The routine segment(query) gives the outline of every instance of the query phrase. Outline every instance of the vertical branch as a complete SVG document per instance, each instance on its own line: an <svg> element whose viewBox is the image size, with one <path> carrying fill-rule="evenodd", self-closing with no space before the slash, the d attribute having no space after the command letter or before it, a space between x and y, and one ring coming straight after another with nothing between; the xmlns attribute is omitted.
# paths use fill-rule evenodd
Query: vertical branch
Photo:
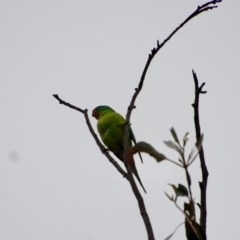
<svg viewBox="0 0 240 240"><path fill-rule="evenodd" d="M201 194L200 213L200 225L202 228L205 234L206 234L206 230L207 212L207 205L206 201L207 195L207 187L208 175L209 175L205 160L203 145L202 145L200 150L199 153L200 160L202 173L202 180L199 184ZM201 131L199 115L199 98L200 94L205 94L206 92L207 91L202 91L202 89L205 84L203 82L199 88L198 79L196 74L193 69L192 71L195 85L195 100L193 104L192 105L194 109L194 119L196 135L196 140L198 141L201 137Z"/></svg>
<svg viewBox="0 0 240 240"><path fill-rule="evenodd" d="M144 201L141 195L133 177L133 175L129 167L128 163L124 163L127 169L128 175L128 179L131 186L133 192L137 200L139 209L144 222L148 237L148 240L155 240L154 234L150 219L147 212Z"/></svg>

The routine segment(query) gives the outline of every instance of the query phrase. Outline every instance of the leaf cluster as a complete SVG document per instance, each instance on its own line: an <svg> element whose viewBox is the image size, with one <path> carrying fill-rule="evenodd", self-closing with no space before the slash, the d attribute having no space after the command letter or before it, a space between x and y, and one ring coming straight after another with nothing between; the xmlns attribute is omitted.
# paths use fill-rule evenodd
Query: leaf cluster
<svg viewBox="0 0 240 240"><path fill-rule="evenodd" d="M192 196L191 185L191 179L188 168L194 161L197 157L202 146L203 138L203 133L192 148L189 154L185 154L185 149L189 139L189 133L188 132L183 136L182 141L180 141L174 128L169 129L174 140L164 141L167 146L177 152L179 156L178 162L170 159L163 154L158 151L150 144L146 142L139 142L132 148L134 153L140 152L148 154L155 159L157 163L162 162L164 159L184 169L186 177L187 187L179 182L177 186L173 184L169 184L172 188L175 194L170 196L166 191L165 194L169 200L173 202L178 209L184 214L185 218L185 226L187 239L199 239L203 240L206 238L204 232L201 227L196 221L195 210L195 203ZM186 197L187 201L184 204L183 208L180 207L177 202L178 197ZM170 239L173 235L177 229L177 227L173 233L169 235L166 239Z"/></svg>

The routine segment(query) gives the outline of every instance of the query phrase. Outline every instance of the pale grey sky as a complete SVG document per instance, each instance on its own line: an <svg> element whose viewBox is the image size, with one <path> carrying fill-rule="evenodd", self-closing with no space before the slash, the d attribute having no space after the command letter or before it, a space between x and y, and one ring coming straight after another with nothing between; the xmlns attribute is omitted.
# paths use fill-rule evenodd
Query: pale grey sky
<svg viewBox="0 0 240 240"><path fill-rule="evenodd" d="M106 104L125 116L128 105L138 83L150 50L156 46L157 38L161 43L202 1L192 0L148 1L11 1L1 0L0 5L0 102L1 114L0 139L0 240L113 240L133 239L146 240L147 236L136 202L129 185L108 161L98 148L88 130L83 115L60 104L51 96L56 93L65 100L77 106L91 110L98 105ZM194 96L194 86L191 70L195 70L200 81L206 83L207 94L200 98L200 112L202 129L205 135L204 144L207 165L210 172L208 190L208 236L210 240L239 239L240 195L238 191L240 183L239 170L240 99L239 66L240 46L239 26L240 22L239 11L240 4L238 0L225 1L216 9L202 14L189 23L159 52L149 68L143 89L136 101L137 108L133 111L131 122L137 139L146 141L171 158L177 160L177 155L162 143L171 138L169 130L173 125L180 138L185 132L190 131L189 149L194 143L193 110L191 106ZM147 155L143 155L144 165L136 158L139 174L148 193L144 198L153 226L156 239L164 239L183 220L183 216L165 196L164 191L173 193L167 183L185 183L184 171L167 162L159 164ZM190 168L193 184L193 195L197 201L199 197L198 181L201 179L198 159ZM185 239L183 225L172 239ZM91 122L96 130L96 120L91 118Z"/></svg>

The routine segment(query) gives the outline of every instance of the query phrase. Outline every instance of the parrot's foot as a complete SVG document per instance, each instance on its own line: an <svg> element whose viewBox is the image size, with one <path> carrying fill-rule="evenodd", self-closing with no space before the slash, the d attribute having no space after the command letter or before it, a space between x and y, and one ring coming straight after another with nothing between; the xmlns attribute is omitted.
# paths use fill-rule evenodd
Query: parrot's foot
<svg viewBox="0 0 240 240"><path fill-rule="evenodd" d="M128 174L129 173L125 173L123 176L123 178L127 178Z"/></svg>
<svg viewBox="0 0 240 240"><path fill-rule="evenodd" d="M125 121L124 126L127 124L129 124L130 127L131 125L132 124L128 121Z"/></svg>
<svg viewBox="0 0 240 240"><path fill-rule="evenodd" d="M103 148L102 150L101 148L102 153L105 154L106 152L111 151L107 148Z"/></svg>

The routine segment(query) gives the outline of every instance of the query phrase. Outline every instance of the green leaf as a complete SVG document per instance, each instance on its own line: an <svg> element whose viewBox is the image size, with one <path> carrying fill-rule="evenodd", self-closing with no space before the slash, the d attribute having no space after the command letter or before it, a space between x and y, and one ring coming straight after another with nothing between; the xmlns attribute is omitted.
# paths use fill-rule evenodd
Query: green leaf
<svg viewBox="0 0 240 240"><path fill-rule="evenodd" d="M184 211L187 212L188 212L188 213L191 219L192 218L195 216L195 205L194 201L190 200L189 203L185 202L184 205Z"/></svg>
<svg viewBox="0 0 240 240"><path fill-rule="evenodd" d="M187 239L196 240L200 239L196 236L196 235L192 228L189 224L185 218L185 225L186 235ZM193 224L198 233L202 240L206 240L206 235L202 228L197 222L193 221L192 222Z"/></svg>
<svg viewBox="0 0 240 240"><path fill-rule="evenodd" d="M193 162L197 157L202 146L203 138L203 133L196 143L196 148L195 147L193 152L193 149L189 156L188 163L188 165L192 164ZM196 149L198 150L198 151L194 157L193 156L194 154Z"/></svg>
<svg viewBox="0 0 240 240"><path fill-rule="evenodd" d="M156 158L154 159L158 162L164 161L162 160L166 159L166 156L161 153L160 153L156 150L149 144L145 142L140 142L136 143L132 148L134 153L139 152L147 153L154 158Z"/></svg>
<svg viewBox="0 0 240 240"><path fill-rule="evenodd" d="M175 229L172 234L171 234L166 238L163 240L169 240L175 233L179 227L183 224L185 223L183 221L182 223L178 225Z"/></svg>
<svg viewBox="0 0 240 240"><path fill-rule="evenodd" d="M181 150L176 144L171 141L164 141L164 142L168 147L173 149L179 153L180 154L181 154Z"/></svg>
<svg viewBox="0 0 240 240"><path fill-rule="evenodd" d="M177 142L179 145L180 143L177 136L177 135L173 127L170 129L170 131L176 143Z"/></svg>
<svg viewBox="0 0 240 240"><path fill-rule="evenodd" d="M188 137L189 133L188 132L184 135L183 140L183 146L186 146L187 140L188 142Z"/></svg>
<svg viewBox="0 0 240 240"><path fill-rule="evenodd" d="M183 185L182 184L178 184L178 187L177 187L173 184L169 184L173 189L176 195L176 197L183 196L189 197L188 196L188 192L187 188Z"/></svg>
<svg viewBox="0 0 240 240"><path fill-rule="evenodd" d="M178 196L184 196L188 197L188 192L187 188L183 185L182 184L178 184Z"/></svg>
<svg viewBox="0 0 240 240"><path fill-rule="evenodd" d="M192 148L192 149L188 157L188 164L189 162L192 158L196 150L196 147Z"/></svg>
<svg viewBox="0 0 240 240"><path fill-rule="evenodd" d="M174 199L172 195L171 197L165 192L164 191L165 195L170 199L168 200L174 201Z"/></svg>

